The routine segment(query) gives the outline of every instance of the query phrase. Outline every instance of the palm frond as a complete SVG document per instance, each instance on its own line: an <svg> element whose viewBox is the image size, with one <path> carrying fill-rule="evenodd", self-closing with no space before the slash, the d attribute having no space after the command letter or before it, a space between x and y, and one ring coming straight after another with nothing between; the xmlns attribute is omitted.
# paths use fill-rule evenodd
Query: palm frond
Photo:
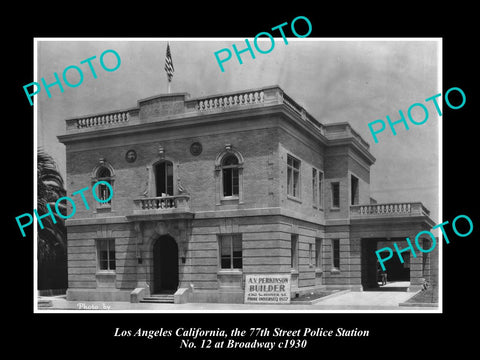
<svg viewBox="0 0 480 360"><path fill-rule="evenodd" d="M66 229L63 218L58 215L55 210L55 204L58 199L65 196L66 192L63 179L59 171L53 158L42 149L38 149L37 158L37 211L39 215L44 215L49 211L47 203L51 210L53 216L46 216L40 220L44 228L40 228L40 224L37 220L38 232L38 255L39 261L46 260L57 253L59 248L66 249ZM66 210L65 199L57 204L58 209L61 214L66 214Z"/></svg>

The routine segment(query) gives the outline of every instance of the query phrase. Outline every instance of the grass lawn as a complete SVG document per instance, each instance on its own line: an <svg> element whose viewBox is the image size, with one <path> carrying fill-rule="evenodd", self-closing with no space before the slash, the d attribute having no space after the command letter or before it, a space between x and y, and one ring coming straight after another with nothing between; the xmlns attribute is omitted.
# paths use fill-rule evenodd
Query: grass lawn
<svg viewBox="0 0 480 360"><path fill-rule="evenodd" d="M427 289L428 290L422 291L420 292L405 302L408 303L438 303L438 287L436 286L432 286Z"/></svg>

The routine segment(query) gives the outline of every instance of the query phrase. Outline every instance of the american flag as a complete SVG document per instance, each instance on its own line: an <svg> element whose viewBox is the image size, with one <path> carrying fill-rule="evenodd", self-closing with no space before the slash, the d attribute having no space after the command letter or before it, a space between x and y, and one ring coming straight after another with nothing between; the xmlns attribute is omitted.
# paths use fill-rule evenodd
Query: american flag
<svg viewBox="0 0 480 360"><path fill-rule="evenodd" d="M165 70L167 74L168 80L170 83L173 76L174 70L173 63L170 51L169 45L167 42L167 47L165 61Z"/></svg>

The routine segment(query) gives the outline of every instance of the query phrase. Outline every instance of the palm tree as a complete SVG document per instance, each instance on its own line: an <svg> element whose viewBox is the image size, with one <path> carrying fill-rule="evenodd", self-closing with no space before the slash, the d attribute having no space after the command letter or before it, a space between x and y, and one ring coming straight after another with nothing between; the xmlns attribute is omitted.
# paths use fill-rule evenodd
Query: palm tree
<svg viewBox="0 0 480 360"><path fill-rule="evenodd" d="M43 230L38 223L37 249L38 269L38 289L66 287L66 228L63 219L55 212L55 204L58 199L66 195L63 179L56 166L54 159L42 149L38 149L37 160L37 212L41 215L48 212L47 203L55 216L55 223L49 215L41 219L43 226ZM61 201L57 206L59 211L63 214L66 214L66 210L65 201Z"/></svg>

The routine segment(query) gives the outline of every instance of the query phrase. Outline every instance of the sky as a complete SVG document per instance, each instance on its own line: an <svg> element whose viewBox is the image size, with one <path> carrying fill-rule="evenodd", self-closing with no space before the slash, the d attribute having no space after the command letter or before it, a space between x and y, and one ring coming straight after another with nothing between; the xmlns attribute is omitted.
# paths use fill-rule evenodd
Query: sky
<svg viewBox="0 0 480 360"><path fill-rule="evenodd" d="M254 49L255 59L247 52L241 54L243 64L239 63L233 52L232 43L240 50L245 48L245 38L192 39L169 39L170 48L175 70L171 85L171 92L187 92L193 97L277 85L321 123L348 122L370 145L370 151L377 161L371 168L371 196L379 202L421 201L430 211L433 222L439 222L439 129L442 117L437 115L434 105L424 100L441 92L441 41L437 39L363 39L288 38L287 45L280 36L271 52L263 55ZM34 98L37 121L37 145L53 156L61 173L65 177L65 146L58 142L57 135L65 134L65 119L91 114L135 107L138 100L167 92L167 78L164 68L167 39L141 39L129 38L124 40L72 39L37 39L36 74L34 82L44 78L47 84L53 83L55 71L61 79L65 67L75 65L83 69L83 82L77 87L68 87L63 83L64 93L56 86L50 87L51 99L43 88ZM375 143L367 124L379 118L385 121L388 114L393 122L400 119L399 109L403 111L408 122L407 110L415 102L426 106L429 112L429 119L422 125L409 124L408 132L402 123L395 126L398 135L394 136L387 124L385 131L377 135L379 142ZM109 49L117 51L121 59L120 68L111 72L104 71L99 62L100 54ZM221 71L213 53L227 47L233 54L231 59L223 64L225 71ZM104 58L106 67L114 68L117 59L108 52ZM67 80L73 84L80 82L76 70L68 70ZM91 62L98 76L94 79L88 65L79 62L96 55ZM423 120L424 115L418 106L411 114L418 121ZM272 46L267 38L258 42L261 49L265 50Z"/></svg>

